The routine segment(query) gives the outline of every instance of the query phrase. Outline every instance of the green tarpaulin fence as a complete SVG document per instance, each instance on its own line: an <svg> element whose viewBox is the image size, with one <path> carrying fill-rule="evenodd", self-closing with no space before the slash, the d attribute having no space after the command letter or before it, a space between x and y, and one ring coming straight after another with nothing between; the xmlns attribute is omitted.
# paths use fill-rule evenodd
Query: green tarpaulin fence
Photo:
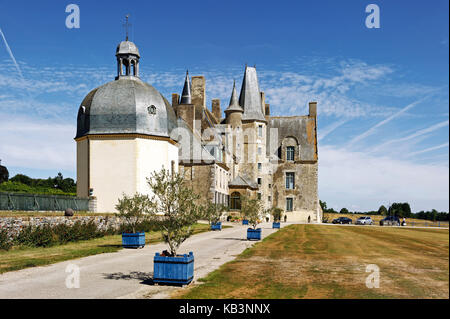
<svg viewBox="0 0 450 319"><path fill-rule="evenodd" d="M68 208L78 211L89 211L89 200L70 196L52 195L26 194L8 193L0 192L0 210L38 211L63 211Z"/></svg>

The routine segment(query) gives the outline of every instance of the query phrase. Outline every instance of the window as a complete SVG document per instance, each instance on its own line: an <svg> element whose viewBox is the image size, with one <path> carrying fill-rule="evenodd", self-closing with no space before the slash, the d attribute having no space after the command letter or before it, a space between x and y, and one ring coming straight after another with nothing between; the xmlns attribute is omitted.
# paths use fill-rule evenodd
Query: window
<svg viewBox="0 0 450 319"><path fill-rule="evenodd" d="M260 125L258 127L258 136L261 137L262 137L263 131L263 127L264 126Z"/></svg>
<svg viewBox="0 0 450 319"><path fill-rule="evenodd" d="M272 199L271 196L268 196L268 200L270 203Z"/></svg>
<svg viewBox="0 0 450 319"><path fill-rule="evenodd" d="M258 147L258 155L261 155L262 153L262 148L260 147Z"/></svg>
<svg viewBox="0 0 450 319"><path fill-rule="evenodd" d="M295 187L295 182L294 184L295 177L295 173L291 172L286 172L286 189L294 189Z"/></svg>
<svg viewBox="0 0 450 319"><path fill-rule="evenodd" d="M286 198L286 211L293 211L293 198Z"/></svg>
<svg viewBox="0 0 450 319"><path fill-rule="evenodd" d="M294 159L295 147L293 146L288 146L286 150L286 160L289 161L294 161Z"/></svg>
<svg viewBox="0 0 450 319"><path fill-rule="evenodd" d="M259 178L257 180L258 185L261 185L262 180L263 179Z"/></svg>
<svg viewBox="0 0 450 319"><path fill-rule="evenodd" d="M268 184L268 185L269 190L272 186L271 184Z"/></svg>
<svg viewBox="0 0 450 319"><path fill-rule="evenodd" d="M262 164L260 163L258 163L258 171L261 172L262 168Z"/></svg>
<svg viewBox="0 0 450 319"><path fill-rule="evenodd" d="M257 193L257 196L258 200L261 200L261 193Z"/></svg>

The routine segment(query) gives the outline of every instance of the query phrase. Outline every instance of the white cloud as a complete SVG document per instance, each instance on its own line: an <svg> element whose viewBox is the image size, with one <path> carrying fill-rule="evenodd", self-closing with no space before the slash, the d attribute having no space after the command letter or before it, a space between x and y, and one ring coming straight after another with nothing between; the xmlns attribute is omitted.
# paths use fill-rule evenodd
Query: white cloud
<svg viewBox="0 0 450 319"><path fill-rule="evenodd" d="M12 117L6 114L0 114L0 157L5 165L9 166L35 168L36 169L65 169L71 171L75 171L75 162L76 158L74 137L76 132L76 125L64 124L52 121L47 121L24 117Z"/></svg>
<svg viewBox="0 0 450 319"><path fill-rule="evenodd" d="M376 210L382 204L386 205L393 202L410 202L413 211L428 210L435 208L439 210L449 211L449 172L448 163L439 165L416 164L403 160L396 160L385 157L374 156L361 152L352 152L328 146L319 146L319 195L322 201L326 201L328 206L338 210L343 207L350 207L355 204L362 210Z"/></svg>

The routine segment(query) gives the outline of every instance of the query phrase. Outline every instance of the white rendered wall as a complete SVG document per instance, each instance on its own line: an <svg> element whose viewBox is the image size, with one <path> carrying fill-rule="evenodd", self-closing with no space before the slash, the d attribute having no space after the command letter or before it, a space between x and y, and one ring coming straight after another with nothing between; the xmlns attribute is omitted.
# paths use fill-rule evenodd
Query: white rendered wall
<svg viewBox="0 0 450 319"><path fill-rule="evenodd" d="M136 188L139 193L151 195L151 191L148 185L147 179L153 171L159 171L163 168L170 171L172 166L171 162L174 161L175 172L178 172L178 147L166 141L149 139L136 139L136 150L137 172L136 171L137 181Z"/></svg>
<svg viewBox="0 0 450 319"><path fill-rule="evenodd" d="M94 189L93 195L97 197L97 212L116 212L115 206L122 194L132 195L137 192L145 194L150 194L150 189L148 186L146 178L150 176L151 172L158 171L163 167L170 170L172 160L175 164L175 171L178 172L178 147L166 141L142 138L125 138L123 139L90 139L90 188Z"/></svg>
<svg viewBox="0 0 450 319"><path fill-rule="evenodd" d="M97 212L116 212L115 206L122 193L132 196L136 191L136 139L90 139L90 163L89 167L90 173L90 188L93 188L93 196L97 197Z"/></svg>

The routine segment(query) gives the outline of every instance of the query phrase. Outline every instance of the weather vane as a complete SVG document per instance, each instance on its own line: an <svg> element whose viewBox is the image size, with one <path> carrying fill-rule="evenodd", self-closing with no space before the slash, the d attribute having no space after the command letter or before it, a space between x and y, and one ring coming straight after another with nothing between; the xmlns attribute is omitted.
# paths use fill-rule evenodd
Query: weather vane
<svg viewBox="0 0 450 319"><path fill-rule="evenodd" d="M126 22L123 26L125 27L126 33L126 41L128 41L129 35L128 30L129 32L129 28L131 25L128 20L130 15L128 13L126 16Z"/></svg>

